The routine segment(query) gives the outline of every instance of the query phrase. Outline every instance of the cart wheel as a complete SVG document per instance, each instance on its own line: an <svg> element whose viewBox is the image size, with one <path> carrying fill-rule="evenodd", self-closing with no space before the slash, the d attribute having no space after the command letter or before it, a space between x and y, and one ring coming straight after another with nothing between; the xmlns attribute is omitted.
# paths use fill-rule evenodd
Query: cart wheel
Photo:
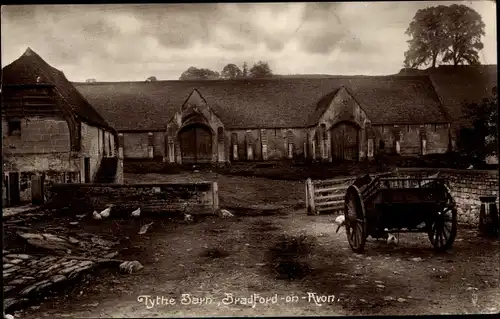
<svg viewBox="0 0 500 319"><path fill-rule="evenodd" d="M345 206L344 210L345 218L345 227L348 241L351 248L355 253L361 253L363 252L367 236L366 218L363 200L358 188L352 184L347 190L345 197Z"/></svg>
<svg viewBox="0 0 500 319"><path fill-rule="evenodd" d="M457 232L457 212L455 204L451 196L447 196L448 200L447 204L437 213L434 219L431 223L428 235L431 242L435 249L439 251L445 251L451 248L456 236Z"/></svg>

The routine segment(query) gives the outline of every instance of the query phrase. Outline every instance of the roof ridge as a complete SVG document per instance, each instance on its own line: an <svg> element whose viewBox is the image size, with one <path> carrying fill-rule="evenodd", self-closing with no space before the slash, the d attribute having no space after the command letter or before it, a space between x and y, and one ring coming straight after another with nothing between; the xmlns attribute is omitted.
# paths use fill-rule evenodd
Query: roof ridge
<svg viewBox="0 0 500 319"><path fill-rule="evenodd" d="M360 76L336 76L321 78L286 78L264 79L239 79L225 80L221 79L213 80L160 80L152 82L138 81L99 81L90 83L86 82L70 82L74 85L81 86L91 86L137 84L147 85L149 86L162 83L190 83L194 84L213 83L221 84L222 83L226 84L238 82L260 83L271 82L295 83L302 82L327 82L331 80L346 79L364 79L368 80L373 79L399 80L404 81L416 80L425 78L427 74L410 75L392 74L394 75Z"/></svg>

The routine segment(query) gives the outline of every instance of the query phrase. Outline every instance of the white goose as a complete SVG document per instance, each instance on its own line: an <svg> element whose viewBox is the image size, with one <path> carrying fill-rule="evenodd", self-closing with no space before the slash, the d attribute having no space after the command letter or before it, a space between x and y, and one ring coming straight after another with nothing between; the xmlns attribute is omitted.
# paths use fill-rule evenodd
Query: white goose
<svg viewBox="0 0 500 319"><path fill-rule="evenodd" d="M132 217L139 217L141 213L141 211L139 207L138 209L134 210L131 214Z"/></svg>
<svg viewBox="0 0 500 319"><path fill-rule="evenodd" d="M335 220L334 223L338 225L336 232L337 234L339 230L342 226L345 226L345 215L341 214L343 215L339 215Z"/></svg>
<svg viewBox="0 0 500 319"><path fill-rule="evenodd" d="M101 220L102 218L102 216L96 211L94 211L92 215L93 215L93 218L97 220Z"/></svg>
<svg viewBox="0 0 500 319"><path fill-rule="evenodd" d="M110 215L111 208L114 206L112 204L110 205L104 210L99 213L100 216L104 218L108 218Z"/></svg>

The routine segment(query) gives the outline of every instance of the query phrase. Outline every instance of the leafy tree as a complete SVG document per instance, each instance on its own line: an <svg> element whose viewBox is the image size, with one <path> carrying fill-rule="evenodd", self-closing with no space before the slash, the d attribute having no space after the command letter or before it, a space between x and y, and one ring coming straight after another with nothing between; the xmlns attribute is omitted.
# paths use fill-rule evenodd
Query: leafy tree
<svg viewBox="0 0 500 319"><path fill-rule="evenodd" d="M260 62L255 63L249 72L251 77L258 78L272 77L272 71L268 63L263 61L258 61Z"/></svg>
<svg viewBox="0 0 500 319"><path fill-rule="evenodd" d="M455 65L465 62L472 64L479 64L478 51L483 48L481 37L484 33L484 24L480 15L474 10L464 5L456 5L446 6L441 5L434 7L430 7L418 10L405 33L412 38L408 41L409 47L405 54L404 67L414 68L430 63L432 67L436 67L439 57L441 57L441 62L446 63L451 62Z"/></svg>
<svg viewBox="0 0 500 319"><path fill-rule="evenodd" d="M405 67L414 68L420 65L424 65L431 62L432 68L436 66L438 56L442 53L448 45L447 41L447 36L444 23L447 7L441 5L436 7L430 7L418 10L405 33L412 38L408 41L409 48L405 53Z"/></svg>
<svg viewBox="0 0 500 319"><path fill-rule="evenodd" d="M464 5L457 5L455 4L448 7L447 30L449 45L443 58L443 62L451 62L455 65L465 62L471 65L475 65L480 64L479 60L478 51L482 50L484 46L480 38L485 35L485 26L479 13L472 9Z"/></svg>
<svg viewBox="0 0 500 319"><path fill-rule="evenodd" d="M192 66L192 67L188 68L185 72L183 72L179 79L180 80L210 80L219 79L221 75L217 72L209 69L205 69L201 68L201 69Z"/></svg>
<svg viewBox="0 0 500 319"><path fill-rule="evenodd" d="M234 64L227 64L223 69L221 73L221 77L224 79L234 79L242 77L242 71Z"/></svg>
<svg viewBox="0 0 500 319"><path fill-rule="evenodd" d="M248 69L247 62L244 62L243 64L243 68L242 75L243 77L247 77L248 75Z"/></svg>
<svg viewBox="0 0 500 319"><path fill-rule="evenodd" d="M493 90L493 97L483 99L481 103L468 103L463 105L463 113L464 119L470 119L473 127L461 129L460 133L459 144L460 150L478 161L483 162L488 155L498 155L498 134L497 130L498 124L498 105L496 91L496 86Z"/></svg>
<svg viewBox="0 0 500 319"><path fill-rule="evenodd" d="M155 76L151 76L147 78L146 81L147 82L153 82L157 81L157 78Z"/></svg>

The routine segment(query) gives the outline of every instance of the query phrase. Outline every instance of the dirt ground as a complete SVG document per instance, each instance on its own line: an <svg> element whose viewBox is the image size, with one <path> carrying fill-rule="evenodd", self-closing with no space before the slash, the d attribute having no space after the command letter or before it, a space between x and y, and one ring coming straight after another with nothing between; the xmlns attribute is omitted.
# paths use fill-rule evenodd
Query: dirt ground
<svg viewBox="0 0 500 319"><path fill-rule="evenodd" d="M225 220L213 216L196 219L194 223L186 224L180 219L154 218L154 223L145 235L137 235L139 228L153 219L147 216L140 220L112 219L97 222L90 220L81 223L82 230L120 238L125 248L119 258L140 261L145 268L134 274L122 274L112 269L100 270L77 287L62 295L50 298L19 314L22 318L93 317L180 317L239 316L326 315L397 315L494 313L500 310L499 268L500 254L500 242L478 237L475 229L460 228L452 250L443 254L434 253L425 234L400 234L399 245L390 245L370 239L363 255L354 254L349 248L344 230L335 233L332 215L308 216L302 207L305 193L303 182L279 181L260 178L226 176L210 173L170 175L126 175L127 182L159 182L173 180L218 180L221 206L232 211L237 216ZM55 219L37 227L67 223L72 219ZM256 304L249 303L247 298L258 295Z"/></svg>

